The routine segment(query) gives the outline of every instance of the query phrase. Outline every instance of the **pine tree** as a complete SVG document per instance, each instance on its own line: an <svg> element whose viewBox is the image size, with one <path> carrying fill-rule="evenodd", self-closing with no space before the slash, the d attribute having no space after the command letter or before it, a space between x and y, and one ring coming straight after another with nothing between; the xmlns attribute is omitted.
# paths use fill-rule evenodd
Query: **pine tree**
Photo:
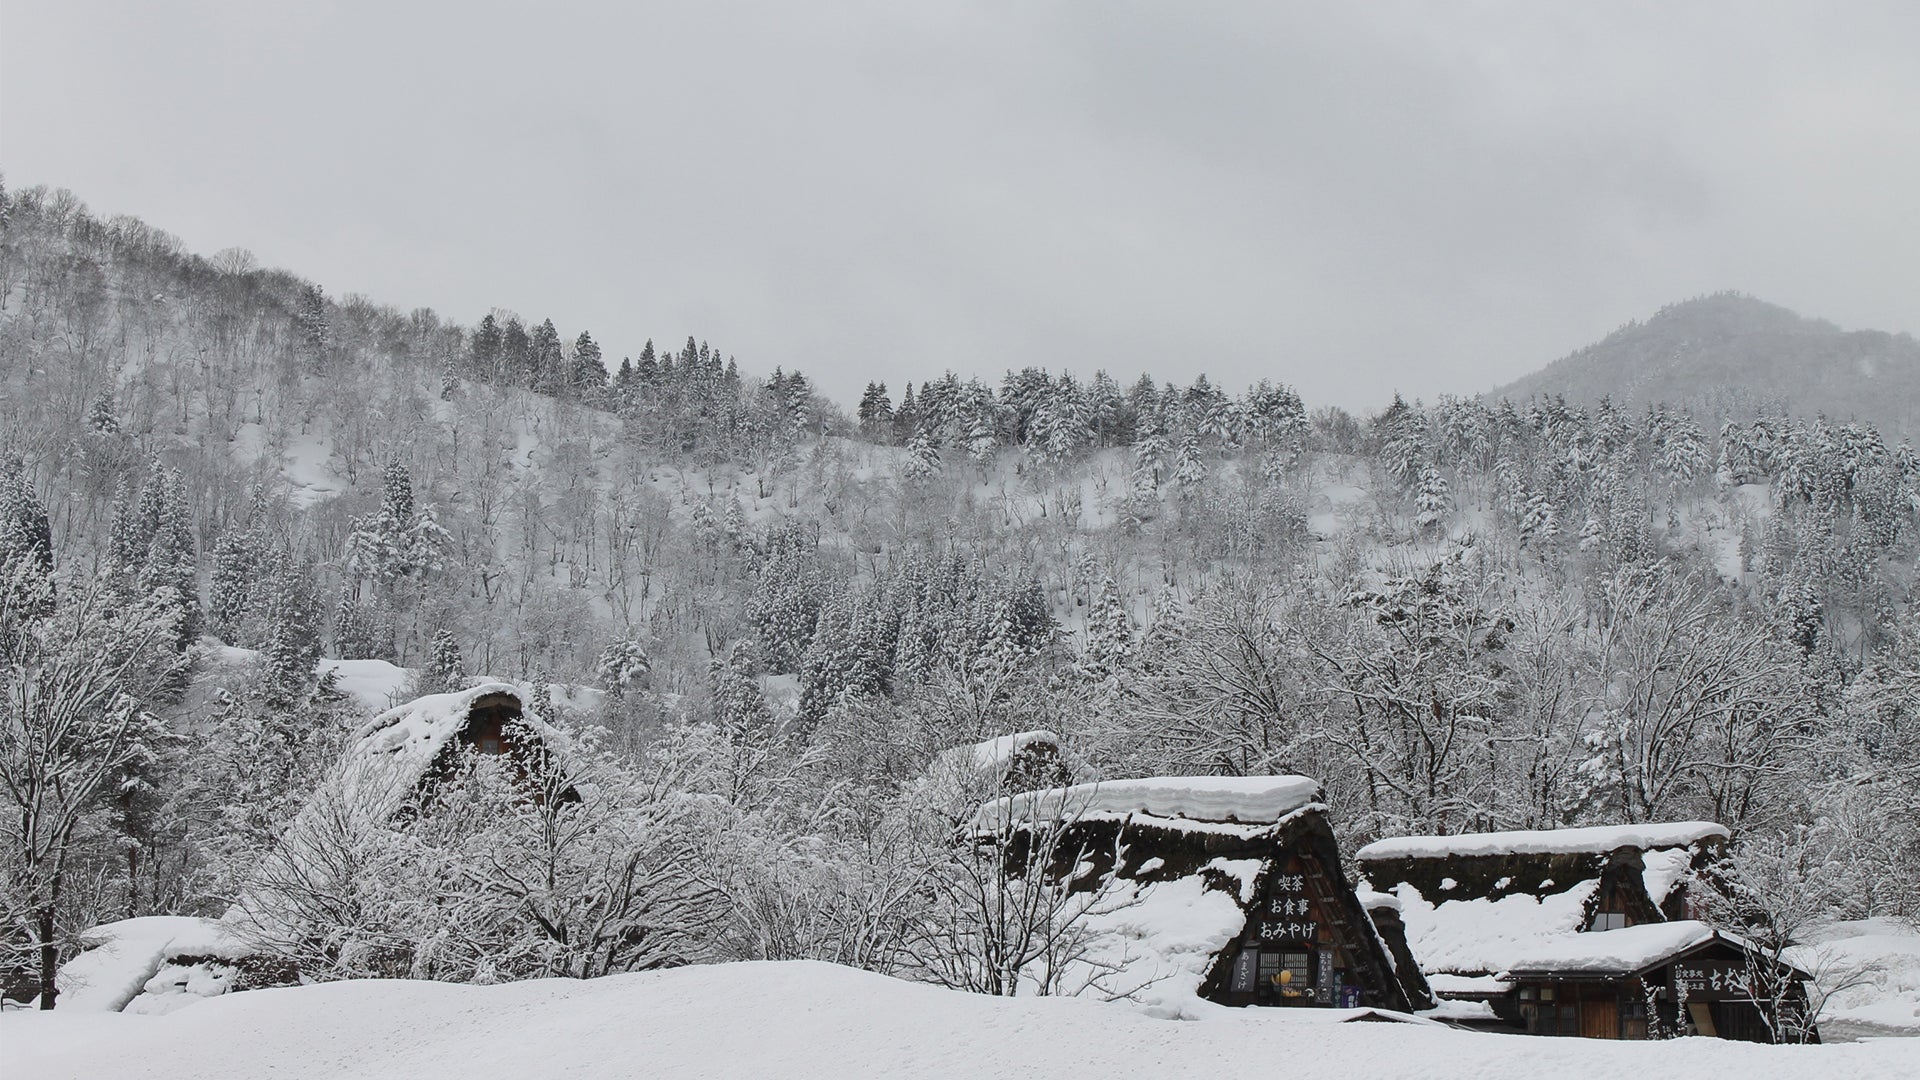
<svg viewBox="0 0 1920 1080"><path fill-rule="evenodd" d="M739 804L750 794L777 741L776 723L755 675L752 663L753 650L747 642L736 642L728 651L724 660L716 658L711 666L711 705L714 722L728 751L727 784L730 801Z"/></svg>
<svg viewBox="0 0 1920 1080"><path fill-rule="evenodd" d="M526 385L532 380L531 341L525 328L517 317L510 316L502 332L498 381L504 384Z"/></svg>
<svg viewBox="0 0 1920 1080"><path fill-rule="evenodd" d="M623 697L630 688L645 688L651 669L651 662L644 648L639 642L628 639L611 642L600 655L597 667L603 690L615 698Z"/></svg>
<svg viewBox="0 0 1920 1080"><path fill-rule="evenodd" d="M774 537L769 540L770 549L745 607L748 621L754 629L770 670L777 674L797 671L803 651L814 633L820 611L822 591L818 561L813 550L798 543L795 537Z"/></svg>
<svg viewBox="0 0 1920 1080"><path fill-rule="evenodd" d="M306 360L314 372L326 371L331 332L328 305L323 291L316 285L307 284L302 287L296 306L295 319Z"/></svg>
<svg viewBox="0 0 1920 1080"><path fill-rule="evenodd" d="M571 382L576 389L589 392L607 387L608 375L602 359L602 349L584 329L576 339L574 347L574 359Z"/></svg>
<svg viewBox="0 0 1920 1080"><path fill-rule="evenodd" d="M244 638L243 624L252 607L263 551L263 539L254 528L232 529L222 536L215 546L208 598L208 614L211 630L229 644L245 646L252 643Z"/></svg>
<svg viewBox="0 0 1920 1080"><path fill-rule="evenodd" d="M1195 495L1200 484L1204 482L1208 474L1207 465L1202 455L1197 432L1189 432L1183 439L1173 467L1173 478L1183 499L1190 499Z"/></svg>
<svg viewBox="0 0 1920 1080"><path fill-rule="evenodd" d="M445 693L464 688L467 681L462 654L457 638L450 630L440 629L432 640L426 663L420 674L421 693Z"/></svg>
<svg viewBox="0 0 1920 1080"><path fill-rule="evenodd" d="M916 430L919 419L919 410L915 399L913 384L908 381L900 405L893 415L894 443L903 444L909 440Z"/></svg>
<svg viewBox="0 0 1920 1080"><path fill-rule="evenodd" d="M880 382L869 382L857 407L857 413L863 435L873 441L889 442L893 432L894 410L885 384Z"/></svg>
<svg viewBox="0 0 1920 1080"><path fill-rule="evenodd" d="M1171 448L1164 430L1155 422L1135 445L1133 454L1134 464L1132 479L1135 489L1143 491L1158 491L1171 452Z"/></svg>
<svg viewBox="0 0 1920 1080"><path fill-rule="evenodd" d="M129 512L121 502L114 529L111 556L122 582L141 598L165 591L179 614L179 646L184 649L199 636L202 615L197 582L197 556L184 478L179 471L154 461L135 508Z"/></svg>
<svg viewBox="0 0 1920 1080"><path fill-rule="evenodd" d="M265 586L263 613L266 625L266 639L262 650L264 662L267 702L280 707L291 707L305 701L312 687L321 647L319 630L322 614L310 571L291 551L283 548L275 553Z"/></svg>
<svg viewBox="0 0 1920 1080"><path fill-rule="evenodd" d="M939 447L925 432L918 432L909 439L906 448L906 457L902 467L902 473L908 480L923 480L937 475L942 471L943 463Z"/></svg>
<svg viewBox="0 0 1920 1080"><path fill-rule="evenodd" d="M349 593L341 597L334 610L333 623L333 643L334 655L341 659L378 659L386 651L378 645L374 624L364 606Z"/></svg>
<svg viewBox="0 0 1920 1080"><path fill-rule="evenodd" d="M504 345L502 331L493 313L488 313L482 320L472 336L470 347L471 353L470 364L475 377L494 382L500 378L502 355Z"/></svg>
<svg viewBox="0 0 1920 1080"><path fill-rule="evenodd" d="M1453 504L1447 481L1436 466L1429 462L1421 467L1419 478L1419 489L1415 499L1417 511L1416 520L1422 529L1429 532L1436 531L1444 526Z"/></svg>
<svg viewBox="0 0 1920 1080"><path fill-rule="evenodd" d="M119 431L120 424L115 411L113 399L111 393L105 393L95 399L89 410L87 421L88 428L97 435L102 436L112 435Z"/></svg>
<svg viewBox="0 0 1920 1080"><path fill-rule="evenodd" d="M566 384L568 374L565 369L564 350L560 336L550 319L546 319L530 333L527 379L524 385L538 392L551 393L558 391Z"/></svg>
<svg viewBox="0 0 1920 1080"><path fill-rule="evenodd" d="M382 487L382 515L397 523L407 523L413 519L414 497L410 472L403 463L396 460L390 462L383 468Z"/></svg>
<svg viewBox="0 0 1920 1080"><path fill-rule="evenodd" d="M17 560L30 561L49 573L53 566L53 547L49 515L30 485L24 465L17 457L0 461L0 566L8 565Z"/></svg>
<svg viewBox="0 0 1920 1080"><path fill-rule="evenodd" d="M552 696L552 675L543 667L536 667L531 676L528 707L533 717L549 725L557 724L559 719Z"/></svg>
<svg viewBox="0 0 1920 1080"><path fill-rule="evenodd" d="M1137 650L1136 636L1130 615L1113 579L1109 576L1104 582L1099 596L1088 612L1086 626L1086 644L1077 667L1082 675L1096 681L1112 677L1131 665Z"/></svg>

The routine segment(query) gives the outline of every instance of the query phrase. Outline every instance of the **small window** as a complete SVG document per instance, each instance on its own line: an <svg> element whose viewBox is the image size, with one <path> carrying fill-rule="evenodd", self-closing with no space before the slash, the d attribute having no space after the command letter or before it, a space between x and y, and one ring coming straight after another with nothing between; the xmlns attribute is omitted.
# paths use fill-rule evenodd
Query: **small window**
<svg viewBox="0 0 1920 1080"><path fill-rule="evenodd" d="M1605 931L1625 928L1628 924L1626 914L1621 912L1597 912L1593 917L1590 927L1590 931Z"/></svg>

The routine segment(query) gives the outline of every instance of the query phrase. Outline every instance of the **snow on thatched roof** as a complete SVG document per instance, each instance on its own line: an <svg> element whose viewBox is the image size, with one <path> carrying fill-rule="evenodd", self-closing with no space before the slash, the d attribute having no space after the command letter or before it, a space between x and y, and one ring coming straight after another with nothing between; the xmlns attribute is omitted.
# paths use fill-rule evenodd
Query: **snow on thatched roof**
<svg viewBox="0 0 1920 1080"><path fill-rule="evenodd" d="M1378 840L1361 848L1354 857L1361 862L1380 862L1389 860L1548 854L1603 854L1626 847L1649 850L1687 847L1708 839L1726 840L1731 836L1726 827L1709 821L1685 822L1461 834L1442 836L1411 836Z"/></svg>
<svg viewBox="0 0 1920 1080"><path fill-rule="evenodd" d="M158 972L174 961L211 959L240 960L251 954L251 948L218 921L185 916L146 916L104 924L84 932L78 940L83 950L63 964L57 973L58 1010L76 1012L119 1012L146 991ZM195 988L195 996L211 996L226 988Z"/></svg>
<svg viewBox="0 0 1920 1080"><path fill-rule="evenodd" d="M224 917L225 921L270 936L296 920L275 897L272 881L309 881L327 874L337 848L354 830L382 827L399 813L473 720L473 709L489 697L508 697L520 712L520 719L549 750L565 753L565 737L524 706L528 696L509 682L485 682L456 692L426 695L381 713L358 730L339 763L297 815L257 873L267 887L246 888Z"/></svg>
<svg viewBox="0 0 1920 1080"><path fill-rule="evenodd" d="M1018 794L994 800L981 807L974 821L976 832L994 832L1016 824L1038 821L1080 821L1141 815L1162 819L1158 824L1174 826L1274 826L1302 810L1321 806L1322 794L1319 782L1301 775L1232 777L1161 777L1097 782Z"/></svg>
<svg viewBox="0 0 1920 1080"><path fill-rule="evenodd" d="M942 761L993 774L1003 773L1012 764L1019 753L1037 745L1059 749L1061 739L1051 731L1037 729L989 739L970 746L957 747L944 751L940 756Z"/></svg>
<svg viewBox="0 0 1920 1080"><path fill-rule="evenodd" d="M1399 898L1393 894L1380 892L1363 883L1355 889L1355 894L1362 907L1371 912L1377 910L1387 910L1398 912L1403 911L1403 906Z"/></svg>
<svg viewBox="0 0 1920 1080"><path fill-rule="evenodd" d="M1544 948L1552 941L1579 933L1587 920L1587 905L1599 887L1598 878L1572 883L1563 891L1542 894L1514 893L1497 898L1428 899L1410 882L1394 886L1409 947L1425 972L1429 974L1490 975L1508 969L1520 957Z"/></svg>
<svg viewBox="0 0 1920 1080"><path fill-rule="evenodd" d="M1690 950L1720 939L1736 948L1748 947L1738 939L1722 934L1701 921L1685 920L1645 924L1605 931L1574 934L1544 941L1519 953L1509 962L1508 976L1523 976L1530 974L1613 976L1636 974L1666 962Z"/></svg>
<svg viewBox="0 0 1920 1080"><path fill-rule="evenodd" d="M526 695L511 683L485 682L460 691L423 696L381 713L358 730L344 755L335 779L366 809L376 814L392 813L411 794L445 749L458 738L471 719L471 709L481 699L497 695L509 697L522 708L522 719L550 749L560 749L564 738L542 718L525 709Z"/></svg>

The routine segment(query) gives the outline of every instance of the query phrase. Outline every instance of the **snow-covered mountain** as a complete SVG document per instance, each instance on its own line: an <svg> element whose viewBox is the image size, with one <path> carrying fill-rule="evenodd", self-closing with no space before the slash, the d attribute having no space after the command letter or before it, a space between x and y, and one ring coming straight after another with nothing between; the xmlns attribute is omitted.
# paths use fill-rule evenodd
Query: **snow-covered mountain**
<svg viewBox="0 0 1920 1080"><path fill-rule="evenodd" d="M1835 421L1859 420L1873 423L1888 435L1920 433L1920 345L1911 334L1866 329L1849 331L1743 294L1723 293L1675 303L1488 395L1515 399L1559 395L1590 406L1609 394L1617 404L1639 411L1656 402L1716 411L1823 414Z"/></svg>

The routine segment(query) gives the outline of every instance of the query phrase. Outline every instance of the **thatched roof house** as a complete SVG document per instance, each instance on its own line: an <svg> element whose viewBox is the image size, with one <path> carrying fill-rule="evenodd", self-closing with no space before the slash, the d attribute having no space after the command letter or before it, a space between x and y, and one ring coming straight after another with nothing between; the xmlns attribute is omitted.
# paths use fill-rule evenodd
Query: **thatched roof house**
<svg viewBox="0 0 1920 1080"><path fill-rule="evenodd" d="M251 944L307 923L303 897L326 896L329 884L354 864L340 857L354 830L389 825L455 770L460 752L508 756L522 770L547 772L564 749L560 733L524 708L522 690L508 683L489 682L456 692L423 696L382 713L357 730L340 761L263 862L251 884L221 920L180 917L129 920L100 927L82 937L88 948L64 965L60 974L62 1008L159 1013L231 989L283 983L294 973L267 966ZM562 784L550 796L566 802L579 795ZM549 789L535 784L536 798L549 797Z"/></svg>
<svg viewBox="0 0 1920 1080"><path fill-rule="evenodd" d="M1319 783L1301 776L1258 777L1167 777L1103 782L1012 795L985 804L973 822L974 836L993 838L1014 862L1030 859L1036 842L1055 844L1047 872L1056 878L1111 888L1119 900L1098 923L1097 961L1113 968L1112 988L1170 1012L1185 1012L1197 998L1220 1004L1370 1008L1409 1012L1431 1004L1415 971L1406 982L1343 875Z"/></svg>
<svg viewBox="0 0 1920 1080"><path fill-rule="evenodd" d="M1755 974L1738 980L1745 994L1756 981L1787 985L1805 979L1732 936L1717 933L1699 919L1723 869L1728 830L1710 821L1625 826L1394 838L1367 845L1355 853L1368 895L1376 899L1383 928L1397 924L1407 954L1417 960L1436 996L1481 1006L1478 1019L1490 1026L1552 1034L1628 1039L1691 1032L1765 1040L1783 1019L1780 1005L1756 1004L1757 997L1805 999L1801 993L1732 995L1709 1002L1690 986L1697 965L1712 962L1719 983L1728 984L1731 964Z"/></svg>

